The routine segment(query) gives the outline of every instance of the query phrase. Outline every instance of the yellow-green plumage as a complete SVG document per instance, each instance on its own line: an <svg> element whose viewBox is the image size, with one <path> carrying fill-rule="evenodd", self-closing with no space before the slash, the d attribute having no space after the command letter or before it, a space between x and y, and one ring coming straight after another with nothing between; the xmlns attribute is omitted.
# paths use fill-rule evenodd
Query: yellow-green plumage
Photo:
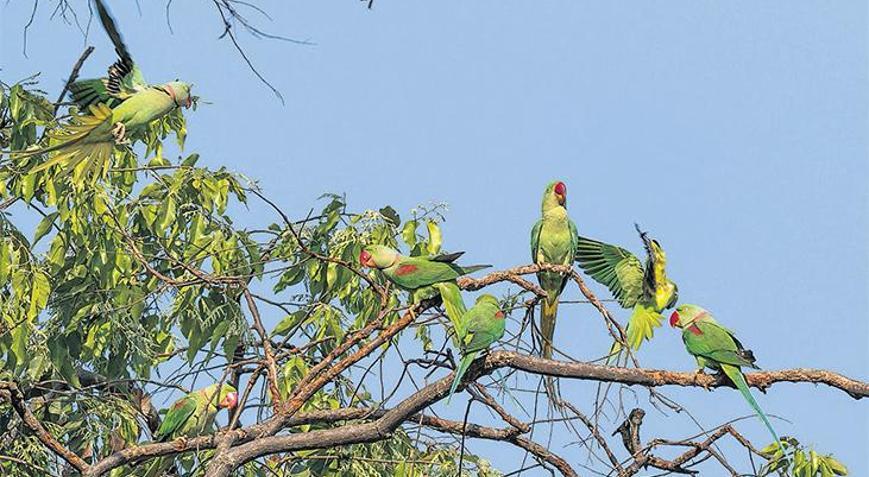
<svg viewBox="0 0 869 477"><path fill-rule="evenodd" d="M578 236L576 226L568 215L566 207L566 186L562 181L552 181L547 187L542 198L541 217L531 230L531 254L534 264L571 265L575 256ZM548 296L541 304L540 326L542 338L542 356L547 359L551 358L559 298L568 278L562 273L546 271L537 272L538 283Z"/></svg>
<svg viewBox="0 0 869 477"><path fill-rule="evenodd" d="M447 401L448 404L469 366L481 352L503 337L505 330L505 315L500 309L497 299L493 296L488 294L483 294L476 301L474 305L465 314L462 318L461 332L459 340L462 356L461 362L455 373Z"/></svg>
<svg viewBox="0 0 869 477"><path fill-rule="evenodd" d="M678 307L671 317L670 321L671 325L682 329L682 336L686 349L696 360L700 370L707 368L724 373L736 387L764 424L776 442L780 443L780 439L769 420L752 395L741 369L742 365L757 369L753 352L745 348L732 332L719 324L707 310L695 305L686 304Z"/></svg>
<svg viewBox="0 0 869 477"><path fill-rule="evenodd" d="M580 236L578 240L576 259L581 268L594 280L606 286L621 306L633 310L626 329L628 345L635 350L639 349L643 341L652 339L655 328L660 327L663 319L660 312L675 305L678 299L678 287L666 275L666 255L658 242L648 237L646 233L640 232L647 254L645 265L635 256L623 248ZM616 341L610 351L611 356L617 356L622 346Z"/></svg>
<svg viewBox="0 0 869 477"><path fill-rule="evenodd" d="M79 107L81 113L48 133L50 140L48 147L11 153L12 158L25 158L42 154L53 154L48 160L32 168L30 172L38 172L59 164L65 164L64 173L71 173L75 180L98 173L104 173L110 165L113 149L117 140L128 141L138 139L149 124L182 106L189 107L193 102L189 84L179 81L170 82L159 85L150 85L146 83L139 69L134 63L106 6L101 0L93 0L100 20L106 32L113 43L119 59L108 68L108 77L81 80L69 85L73 100Z"/></svg>

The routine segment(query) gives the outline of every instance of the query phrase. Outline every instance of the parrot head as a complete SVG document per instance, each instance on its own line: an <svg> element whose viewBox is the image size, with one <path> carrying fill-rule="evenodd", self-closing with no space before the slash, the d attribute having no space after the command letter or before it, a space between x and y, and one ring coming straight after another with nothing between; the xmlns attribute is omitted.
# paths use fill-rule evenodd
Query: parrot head
<svg viewBox="0 0 869 477"><path fill-rule="evenodd" d="M218 400L217 407L220 408L234 409L238 402L238 394L236 389L232 386L228 384L223 384L221 390Z"/></svg>
<svg viewBox="0 0 869 477"><path fill-rule="evenodd" d="M565 183L561 181L553 181L548 184L544 194L543 203L543 209L545 210L557 206L566 207L567 193L567 188Z"/></svg>
<svg viewBox="0 0 869 477"><path fill-rule="evenodd" d="M161 88L170 96L178 107L183 107L188 108L192 106L194 102L194 98L191 94L192 85L188 83L180 81L173 81L165 84Z"/></svg>
<svg viewBox="0 0 869 477"><path fill-rule="evenodd" d="M692 323L710 315L708 311L699 306L690 304L683 304L676 308L671 315L669 321L671 327L683 328L692 324Z"/></svg>
<svg viewBox="0 0 869 477"><path fill-rule="evenodd" d="M371 245L362 249L359 256L359 261L362 266L372 268L382 269L390 267L396 263L400 256L399 252L389 247L381 245Z"/></svg>
<svg viewBox="0 0 869 477"><path fill-rule="evenodd" d="M499 309L495 316L498 318L502 319L505 317L504 312L500 311L500 305L496 297L490 294L482 294L476 299L475 304L481 304L485 303L495 307Z"/></svg>

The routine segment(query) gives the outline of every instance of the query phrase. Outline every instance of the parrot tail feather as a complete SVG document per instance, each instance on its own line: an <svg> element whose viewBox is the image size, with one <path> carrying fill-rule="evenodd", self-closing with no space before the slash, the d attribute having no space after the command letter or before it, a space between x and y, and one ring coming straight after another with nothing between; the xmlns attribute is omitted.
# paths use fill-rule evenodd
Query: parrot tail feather
<svg viewBox="0 0 869 477"><path fill-rule="evenodd" d="M768 418L751 394L746 380L739 367L726 364L720 364L722 370L735 385L748 403L763 422L773 438L780 448L782 447L780 438L772 426Z"/></svg>
<svg viewBox="0 0 869 477"><path fill-rule="evenodd" d="M55 156L43 163L31 169L30 172L40 172L63 162L68 162L66 172L72 171L84 160L90 158L97 164L106 164L115 145L110 135L106 141L96 141L82 144L91 134L96 129L105 125L111 120L112 110L102 103L88 107L91 114L73 117L70 122L62 126L56 131L49 132L48 136L59 143L43 148L12 153L17 157L28 157L39 154L58 152Z"/></svg>
<svg viewBox="0 0 869 477"><path fill-rule="evenodd" d="M475 351L462 357L460 364L455 373L455 376L451 386L447 400L447 404L449 404L452 396L460 383L462 378L471 364L477 356L479 352Z"/></svg>
<svg viewBox="0 0 869 477"><path fill-rule="evenodd" d="M433 285L439 291L447 315L453 326L457 344L461 343L464 336L463 323L463 318L467 310L461 295L461 291L455 282L441 282Z"/></svg>
<svg viewBox="0 0 869 477"><path fill-rule="evenodd" d="M558 308L558 301L557 297L551 304L549 300L543 300L541 308L541 315L540 324L542 339L542 357L546 359L551 359L552 355L553 343L557 312Z"/></svg>
<svg viewBox="0 0 869 477"><path fill-rule="evenodd" d="M661 315L652 308L639 304L635 306L626 328L627 342L630 347L635 351L639 349L644 340L651 340L654 335L654 329L660 327L663 319Z"/></svg>

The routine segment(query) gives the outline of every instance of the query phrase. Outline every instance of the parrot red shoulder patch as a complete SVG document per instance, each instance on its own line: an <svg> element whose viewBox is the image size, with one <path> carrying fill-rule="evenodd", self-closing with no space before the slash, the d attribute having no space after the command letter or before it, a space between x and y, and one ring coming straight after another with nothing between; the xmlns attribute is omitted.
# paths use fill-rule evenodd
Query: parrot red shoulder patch
<svg viewBox="0 0 869 477"><path fill-rule="evenodd" d="M409 264L405 265L403 265L399 266L395 273L398 276L403 276L414 272L417 270L417 266Z"/></svg>
<svg viewBox="0 0 869 477"><path fill-rule="evenodd" d="M698 336L703 334L702 330L694 324L691 324L687 329L693 334Z"/></svg>

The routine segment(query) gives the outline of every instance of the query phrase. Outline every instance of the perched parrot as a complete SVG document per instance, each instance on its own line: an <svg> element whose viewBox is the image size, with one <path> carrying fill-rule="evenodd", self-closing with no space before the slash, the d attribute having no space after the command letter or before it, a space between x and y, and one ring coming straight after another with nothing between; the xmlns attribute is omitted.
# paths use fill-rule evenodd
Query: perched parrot
<svg viewBox="0 0 869 477"><path fill-rule="evenodd" d="M489 294L482 294L463 317L463 324L464 334L460 340L462 356L460 364L455 373L454 379L446 402L449 403L451 398L467 369L476 358L480 352L484 350L503 337L505 330L505 315L500 309L497 299Z"/></svg>
<svg viewBox="0 0 869 477"><path fill-rule="evenodd" d="M635 226L645 246L647 257L644 267L638 258L623 248L583 237L579 237L576 258L581 268L596 281L608 287L614 297L622 307L633 311L626 328L627 343L636 351L644 340L651 340L655 327L660 327L663 319L661 311L674 307L678 299L678 286L666 276L666 255L658 242ZM617 355L621 348L620 343L614 343L610 353L611 357Z"/></svg>
<svg viewBox="0 0 869 477"><path fill-rule="evenodd" d="M460 266L453 263L465 252L459 252L426 257L408 257L389 247L381 245L373 245L364 248L359 254L359 261L362 266L379 269L386 278L400 288L412 292L415 300L433 287L440 292L445 308L458 336L462 335L462 317L465 313L466 309L455 281L459 277L491 266L489 265Z"/></svg>
<svg viewBox="0 0 869 477"><path fill-rule="evenodd" d="M720 325L707 310L695 305L683 304L672 313L669 321L671 326L682 329L682 338L688 352L695 357L699 367L698 374L707 368L724 373L733 383L763 422L776 442L780 444L780 439L768 419L751 394L740 366L746 366L756 369L755 358L752 351L744 348L741 342L734 336L733 332Z"/></svg>
<svg viewBox="0 0 869 477"><path fill-rule="evenodd" d="M102 0L94 0L97 13L104 28L115 47L119 59L108 68L108 77L104 78L79 80L69 86L73 100L83 112L88 112L72 118L69 122L48 134L55 143L41 149L16 152L12 156L23 157L52 152L56 153L52 158L32 169L34 173L63 162L67 162L66 171L72 171L86 159L88 172L96 171L108 164L114 145L127 142L129 138L137 138L151 122L160 118L179 107L190 107L195 100L191 95L191 85L178 80L158 85L149 85L133 60L117 28L114 20Z"/></svg>
<svg viewBox="0 0 869 477"><path fill-rule="evenodd" d="M234 409L238 402L238 394L235 388L228 384L223 384L218 392L218 384L213 384L204 388L190 393L174 402L166 414L154 437L156 441L162 442L183 437L194 437L211 432L216 413L221 409ZM172 464L172 459L158 458L151 465L146 475L148 477L155 477L168 470Z"/></svg>
<svg viewBox="0 0 869 477"><path fill-rule="evenodd" d="M576 253L578 236L576 225L569 217L566 208L567 185L560 181L553 181L546 186L542 202L542 216L533 227L531 233L531 252L533 263L538 264L572 265ZM567 277L560 273L544 271L537 273L538 282L543 290L549 295L542 303L540 325L543 340L542 347L542 357L549 359L552 355L552 347L559 297L567 282Z"/></svg>

